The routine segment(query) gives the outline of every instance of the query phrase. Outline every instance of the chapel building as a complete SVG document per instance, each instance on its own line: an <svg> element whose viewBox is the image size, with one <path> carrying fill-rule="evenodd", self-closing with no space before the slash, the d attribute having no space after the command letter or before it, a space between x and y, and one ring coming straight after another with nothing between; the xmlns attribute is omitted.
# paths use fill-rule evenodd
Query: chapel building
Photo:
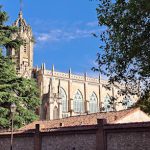
<svg viewBox="0 0 150 150"><path fill-rule="evenodd" d="M79 115L85 115L93 113L101 112L116 111L129 108L135 102L134 99L136 97L125 97L118 95L118 88L111 85L109 89L106 89L107 81L100 78L101 77L97 78L88 77L86 73L83 76L79 75L72 74L71 69L66 73L55 71L53 65L51 70L47 70L44 63L42 65L41 69L37 70L36 73L37 82L41 92L42 105L41 106L41 119L47 120L51 120L55 119L62 118ZM118 97L117 102L111 105L110 103L111 99L111 97ZM124 105L118 102L122 102L127 104ZM124 88L123 86L119 86L119 88Z"/></svg>
<svg viewBox="0 0 150 150"><path fill-rule="evenodd" d="M71 69L66 73L55 71L54 67L53 65L51 70L47 70L44 63L39 70L38 68L34 69L33 66L33 47L34 43L33 39L32 30L30 26L28 25L23 17L22 11L20 11L17 20L13 23L13 27L14 26L20 27L19 28L18 32L12 35L13 39L19 38L23 39L24 43L19 50L11 49L7 49L7 55L10 56L15 63L16 70L19 76L22 76L26 78L30 78L34 76L38 84L40 91L41 105L39 111L40 116L41 120L50 120L62 118L79 115L84 115L104 111L109 111L120 110L125 109L129 107L135 102L133 97L129 97L125 98L118 95L118 89L111 85L109 90L105 88L107 81L100 78L94 78L88 77L86 73L82 76L80 75L76 75L71 72ZM110 104L110 97L118 97L118 103L114 103L112 108ZM123 102L127 104L123 106L119 102ZM119 88L125 88L120 85Z"/></svg>

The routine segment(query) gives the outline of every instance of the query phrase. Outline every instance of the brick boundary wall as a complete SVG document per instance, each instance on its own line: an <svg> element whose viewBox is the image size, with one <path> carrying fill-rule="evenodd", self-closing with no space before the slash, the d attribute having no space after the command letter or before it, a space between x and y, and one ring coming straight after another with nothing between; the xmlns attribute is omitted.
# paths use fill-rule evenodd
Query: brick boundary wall
<svg viewBox="0 0 150 150"><path fill-rule="evenodd" d="M49 138L49 137L53 138L54 137L65 136L65 137L76 134L78 136L82 135L83 139L90 135L95 135L96 137L96 141L92 144L96 144L96 150L125 150L127 149L124 144L125 144L130 140L134 140L134 145L130 142L128 146L132 146L127 148L129 149L127 150L134 150L132 149L141 150L146 150L150 149L150 122L140 123L136 123L116 124L107 124L107 120L105 119L98 119L97 121L97 125L80 126L68 127L63 127L55 129L40 130L40 125L36 123L35 130L31 130L22 132L18 132L14 133L14 139L24 138L28 138L29 137L33 139L33 145L34 149L32 150L45 150L47 149L42 149L42 138L44 137ZM7 140L10 139L10 133L0 133L0 141L3 139L4 142L5 137ZM140 145L143 146L142 148L138 145L139 141L137 140L141 140ZM120 140L125 141L119 144ZM26 150L28 148L25 148L21 150ZM16 150L20 150L21 149L14 149ZM118 146L120 146L121 144L122 148ZM5 144L5 143L6 142L2 143ZM116 140L115 142L113 141ZM6 143L9 144L11 143Z"/></svg>
<svg viewBox="0 0 150 150"><path fill-rule="evenodd" d="M32 137L34 142L33 144L34 146L34 150L42 150L42 138L45 137L50 138L48 137L55 136L55 137L59 136L66 135L64 136L71 135L85 135L86 138L86 135L96 135L97 129L97 125L80 126L68 127L58 128L54 129L40 130L40 125L38 124L35 125L35 130L24 131L14 132L14 140L18 138L23 138ZM0 142L1 140L2 139L10 139L11 135L10 133L0 133ZM16 149L15 144L14 145L14 149L12 150L19 150L21 149ZM22 149L20 150L29 150L26 148ZM10 146L10 142L6 144L9 144ZM26 142L28 141L23 141ZM12 142L14 143L16 142ZM3 144L5 144L4 142ZM1 144L0 146L1 148ZM95 142L96 144L96 141Z"/></svg>
<svg viewBox="0 0 150 150"><path fill-rule="evenodd" d="M146 150L150 149L150 122L129 123L119 124L107 124L107 120L105 119L101 119L99 120L98 121L98 128L97 133L96 150ZM114 141L114 143L113 144L109 144L112 142L109 140L109 136L110 134L113 139L115 135L119 136L118 137L118 139L112 141ZM123 140L119 139L121 136L119 135L123 135ZM109 145L115 145L115 148L111 147L111 149ZM138 140L140 139L136 136L141 136L140 141ZM128 143L129 147L128 148L124 147L127 145ZM130 140L134 141L134 144L133 142L132 144ZM122 143L120 144L118 144L118 143L122 141ZM133 138L129 137L133 135ZM141 144L144 147L140 147ZM128 140L126 143L125 140ZM119 147L121 146L125 146L123 147ZM146 139L143 139L144 138Z"/></svg>
<svg viewBox="0 0 150 150"><path fill-rule="evenodd" d="M34 136L36 145L34 150L43 150L42 147L42 138L46 136L47 138L51 136L61 136L65 135L65 136L73 135L77 134L75 135L84 135L86 136L88 134L96 134L97 130L97 126L96 125L88 126L71 127L65 127L57 129L51 129L48 131L41 131L40 132L39 127L40 129L39 124L36 124L35 137Z"/></svg>

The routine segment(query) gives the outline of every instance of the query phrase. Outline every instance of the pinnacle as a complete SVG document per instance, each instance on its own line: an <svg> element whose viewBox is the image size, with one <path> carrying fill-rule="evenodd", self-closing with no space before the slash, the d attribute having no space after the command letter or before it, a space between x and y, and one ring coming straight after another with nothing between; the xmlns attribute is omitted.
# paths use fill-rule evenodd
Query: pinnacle
<svg viewBox="0 0 150 150"><path fill-rule="evenodd" d="M23 14L21 10L20 10L19 14L19 18L23 19L21 18L23 18Z"/></svg>

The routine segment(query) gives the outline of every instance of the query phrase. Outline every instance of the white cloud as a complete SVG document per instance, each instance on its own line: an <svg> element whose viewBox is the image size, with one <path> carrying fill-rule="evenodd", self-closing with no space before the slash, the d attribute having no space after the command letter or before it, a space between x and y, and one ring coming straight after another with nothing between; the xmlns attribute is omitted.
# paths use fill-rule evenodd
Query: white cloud
<svg viewBox="0 0 150 150"><path fill-rule="evenodd" d="M44 33L42 33L38 35L37 40L37 41L44 42L50 41L51 42L58 41L57 37L53 36L50 34Z"/></svg>
<svg viewBox="0 0 150 150"><path fill-rule="evenodd" d="M65 40L67 41L81 38L93 37L92 36L91 34L97 32L97 30L86 30L88 29L84 30L79 29L71 30L65 30L59 29L55 29L53 30L48 31L50 32L44 33L37 33L35 34L36 36L37 41L42 42L56 42L58 41Z"/></svg>
<svg viewBox="0 0 150 150"><path fill-rule="evenodd" d="M94 21L86 23L87 26L93 27L98 26L98 21Z"/></svg>
<svg viewBox="0 0 150 150"><path fill-rule="evenodd" d="M50 37L46 34L43 34L39 35L40 36L36 39L39 41L47 41L49 38Z"/></svg>
<svg viewBox="0 0 150 150"><path fill-rule="evenodd" d="M68 41L72 41L70 40L85 38L92 37L92 33L98 34L97 33L102 31L103 29L98 27L98 23L97 21L85 22L81 21L73 22L61 22L57 20L58 21L49 20L45 21L41 20L36 20L34 26L35 24L36 33L34 33L36 38L36 40L39 44L41 43L48 42L52 43L50 42Z"/></svg>

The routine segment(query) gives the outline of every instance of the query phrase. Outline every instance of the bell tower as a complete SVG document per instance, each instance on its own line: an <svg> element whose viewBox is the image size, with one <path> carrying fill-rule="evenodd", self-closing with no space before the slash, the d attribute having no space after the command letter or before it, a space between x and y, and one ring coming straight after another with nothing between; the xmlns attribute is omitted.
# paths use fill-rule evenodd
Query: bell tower
<svg viewBox="0 0 150 150"><path fill-rule="evenodd" d="M34 43L33 39L32 30L30 26L28 25L23 17L23 14L21 9L20 11L17 19L13 24L13 26L18 27L18 31L12 35L12 39L17 39L17 38L22 40L23 41L23 45L21 45L19 49L7 49L7 56L10 56L15 64L16 71L19 76L24 76L22 77L30 78L31 76L33 65L33 47Z"/></svg>

